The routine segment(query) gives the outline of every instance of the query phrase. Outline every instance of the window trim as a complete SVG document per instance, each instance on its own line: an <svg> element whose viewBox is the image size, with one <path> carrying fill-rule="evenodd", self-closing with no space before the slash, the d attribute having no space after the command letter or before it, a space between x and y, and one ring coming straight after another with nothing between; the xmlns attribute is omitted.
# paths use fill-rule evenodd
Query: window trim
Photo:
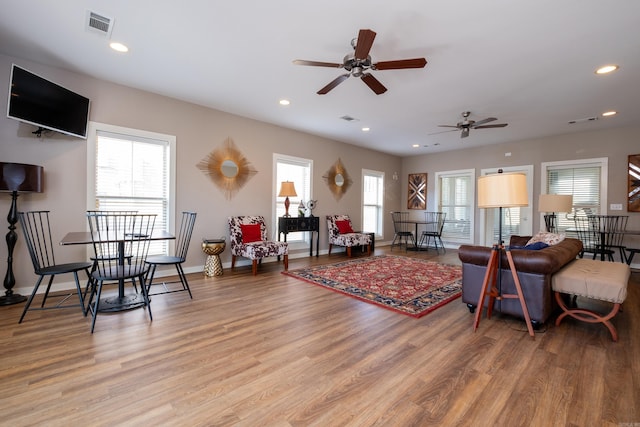
<svg viewBox="0 0 640 427"><path fill-rule="evenodd" d="M386 176L384 172L370 169L366 169L362 168L361 191L361 224L364 224L364 209L365 205L364 200L364 194L365 176L373 176L382 180L381 186L382 188L382 192L381 209L379 221L380 233L378 234L376 229L375 237L381 240L384 236L384 229L385 195Z"/></svg>
<svg viewBox="0 0 640 427"><path fill-rule="evenodd" d="M582 159L548 162L541 162L541 180L540 193L546 190L548 183L548 172L549 168L557 168L557 167L569 169L569 168L584 167L592 166L601 168L600 175L600 214L604 215L608 215L608 208L607 204L608 198L608 157L602 157L598 158ZM540 224L544 224L544 218L545 212L539 212L539 218Z"/></svg>
<svg viewBox="0 0 640 427"><path fill-rule="evenodd" d="M475 220L474 222L475 210L476 176L475 177L476 171L474 167L470 169L466 169L435 172L435 181L434 202L437 209L435 210L441 211L440 179L443 177L449 177L468 176L470 179L470 214L469 235L468 239L453 238L449 237L448 239L444 233L442 237L449 242L460 244L474 244L475 228Z"/></svg>
<svg viewBox="0 0 640 427"><path fill-rule="evenodd" d="M278 205L278 193L280 189L280 183L277 178L277 167L280 160L289 161L293 163L308 164L309 170L309 199L313 200L313 189L314 185L313 180L313 159L306 158L282 154L274 152L272 166L272 219L272 239L277 240L279 232L278 229L278 217L277 213ZM313 232L300 232L304 236L302 240L288 240L290 248L295 250L308 247L310 240L310 234ZM290 216L297 216L297 212L298 206L292 204L289 209Z"/></svg>
<svg viewBox="0 0 640 427"><path fill-rule="evenodd" d="M95 159L97 136L98 132L106 132L114 134L120 134L126 137L134 137L165 141L169 144L169 175L167 213L167 228L165 231L170 232L175 229L176 215L176 136L114 125L90 121L87 134L87 173L86 202L87 210L94 210L95 190ZM169 240L169 251L171 252L174 244L173 240Z"/></svg>

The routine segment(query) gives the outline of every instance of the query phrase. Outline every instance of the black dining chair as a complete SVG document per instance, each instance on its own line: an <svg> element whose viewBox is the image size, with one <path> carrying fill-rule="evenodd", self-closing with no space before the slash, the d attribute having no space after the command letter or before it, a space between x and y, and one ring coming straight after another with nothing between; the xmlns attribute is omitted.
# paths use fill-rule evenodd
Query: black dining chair
<svg viewBox="0 0 640 427"><path fill-rule="evenodd" d="M600 237L593 225L593 221L589 217L581 216L575 216L574 219L576 237L582 241L583 247L582 251L579 253L579 257L583 258L585 253L593 254L593 259L595 259L596 255L600 253Z"/></svg>
<svg viewBox="0 0 640 427"><path fill-rule="evenodd" d="M408 249L409 241L410 239L414 247L416 246L416 239L414 236L412 229L412 223L409 222L409 212L393 211L391 214L393 222L395 234L391 244L391 251L398 240L398 245L402 246L402 242L403 238L405 242L405 249Z"/></svg>
<svg viewBox="0 0 640 427"><path fill-rule="evenodd" d="M443 250L446 254L446 248L445 248L441 238L445 222L446 216L446 212L425 212L425 229L422 231L420 241L418 245L419 247L423 247L429 248L430 246L431 239L433 239L433 246L438 253L440 248L444 249Z"/></svg>
<svg viewBox="0 0 640 427"><path fill-rule="evenodd" d="M146 282L148 296L155 295L178 292L187 291L192 299L192 294L182 266L186 259L197 213L193 212L183 212L178 235L176 236L175 251L174 255L159 255L149 256L145 262L150 265L150 267ZM174 265L178 274L179 280L172 282L153 283L154 276L157 266L168 266ZM171 283L180 283L182 288L176 289L170 289L167 285ZM158 287L162 286L163 290L151 292L153 286Z"/></svg>
<svg viewBox="0 0 640 427"><path fill-rule="evenodd" d="M117 242L114 242L109 245L106 245L102 250L108 249L108 252L102 253L98 255L93 255L89 258L93 263L91 271L93 273L97 267L98 259L104 258L105 259L118 260L118 247ZM135 214L139 211L131 210L86 210L87 214L108 214L122 216L120 215L125 215ZM91 280L85 290L85 299L90 289L90 285L94 283ZM130 263L131 255L125 253L125 258L129 264Z"/></svg>
<svg viewBox="0 0 640 427"><path fill-rule="evenodd" d="M55 259L54 247L52 239L51 226L49 215L49 211L18 212L19 219L33 266L38 279L20 317L19 322L21 324L28 310L44 310L60 308L80 307L84 316L86 313L83 294L79 281L78 272L84 270L90 282L90 269L93 263L84 261L58 264ZM60 301L54 305L46 305L55 275L72 273L75 281L79 304L65 304L74 293L54 296ZM30 307L45 276L49 278L40 307Z"/></svg>
<svg viewBox="0 0 640 427"><path fill-rule="evenodd" d="M94 282L87 306L92 315L91 333L93 333L97 316L102 311L120 311L146 305L150 320L152 320L152 314L145 281L149 266L146 262L156 218L156 214L117 214L89 212L87 214L97 268L91 274ZM108 296L101 301L104 282L118 282L118 296ZM124 285L130 281L135 285L137 280L142 293L142 301L137 292L133 296L124 295ZM105 257L101 254L111 253L115 242L117 246L117 257ZM125 264L125 258L131 261Z"/></svg>

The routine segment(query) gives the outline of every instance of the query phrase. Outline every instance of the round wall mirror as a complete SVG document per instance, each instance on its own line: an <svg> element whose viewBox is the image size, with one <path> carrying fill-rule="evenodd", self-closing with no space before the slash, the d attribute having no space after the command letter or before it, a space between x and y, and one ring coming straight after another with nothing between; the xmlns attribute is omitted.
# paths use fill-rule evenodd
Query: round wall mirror
<svg viewBox="0 0 640 427"><path fill-rule="evenodd" d="M340 187L342 187L344 184L344 178L342 174L339 173L335 175L335 184Z"/></svg>
<svg viewBox="0 0 640 427"><path fill-rule="evenodd" d="M226 160L222 162L221 167L221 172L225 177L230 178L234 178L238 173L238 165L234 162L231 160Z"/></svg>

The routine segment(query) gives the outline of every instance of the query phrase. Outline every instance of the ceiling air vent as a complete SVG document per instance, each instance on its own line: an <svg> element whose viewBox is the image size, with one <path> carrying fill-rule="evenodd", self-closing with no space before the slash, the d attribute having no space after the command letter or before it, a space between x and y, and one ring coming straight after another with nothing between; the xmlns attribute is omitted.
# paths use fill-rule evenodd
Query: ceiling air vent
<svg viewBox="0 0 640 427"><path fill-rule="evenodd" d="M113 19L104 16L91 11L87 11L87 29L93 33L100 34L104 36L110 37L113 25Z"/></svg>
<svg viewBox="0 0 640 427"><path fill-rule="evenodd" d="M348 122L355 121L359 120L355 118L347 115L341 117L339 118Z"/></svg>

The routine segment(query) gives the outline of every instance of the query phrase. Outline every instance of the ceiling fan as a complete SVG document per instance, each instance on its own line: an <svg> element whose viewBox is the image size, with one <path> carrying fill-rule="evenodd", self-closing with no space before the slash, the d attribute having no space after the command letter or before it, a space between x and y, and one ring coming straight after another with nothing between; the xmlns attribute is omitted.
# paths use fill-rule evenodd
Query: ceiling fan
<svg viewBox="0 0 640 427"><path fill-rule="evenodd" d="M509 124L504 123L500 124L495 124L487 125L485 124L496 120L498 119L491 117L487 118L477 121L469 120L470 113L471 112L467 111L462 113L463 120L455 125L439 125L439 127L445 127L456 128L451 130L452 131L457 130L461 130L461 138L465 138L468 137L471 129L497 128L505 127ZM443 131L430 134L432 135L449 131Z"/></svg>
<svg viewBox="0 0 640 427"><path fill-rule="evenodd" d="M294 60L293 63L297 65L316 66L335 68L343 68L349 72L339 76L317 92L317 94L322 95L326 94L345 80L350 76L359 77L374 92L379 95L387 91L387 88L371 74L366 71L373 70L408 69L411 68L424 68L427 62L425 58L419 58L399 60L384 61L373 63L369 54L375 38L376 33L369 29L361 29L357 39L354 39L350 42L355 52L347 54L344 58L342 63L335 63L301 60Z"/></svg>

